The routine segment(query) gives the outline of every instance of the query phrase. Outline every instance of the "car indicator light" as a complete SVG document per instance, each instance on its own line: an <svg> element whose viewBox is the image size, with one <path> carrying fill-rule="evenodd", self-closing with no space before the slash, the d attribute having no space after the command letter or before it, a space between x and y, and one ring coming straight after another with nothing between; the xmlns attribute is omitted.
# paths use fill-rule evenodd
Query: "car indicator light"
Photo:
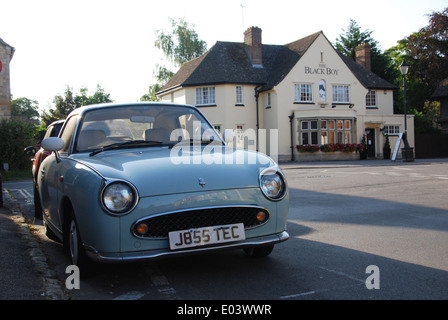
<svg viewBox="0 0 448 320"><path fill-rule="evenodd" d="M140 224L136 225L135 229L136 233L140 234L138 235L143 235L147 233L148 231L148 225L145 223L138 223Z"/></svg>
<svg viewBox="0 0 448 320"><path fill-rule="evenodd" d="M262 211L258 212L256 217L259 222L264 222L266 218L266 213Z"/></svg>

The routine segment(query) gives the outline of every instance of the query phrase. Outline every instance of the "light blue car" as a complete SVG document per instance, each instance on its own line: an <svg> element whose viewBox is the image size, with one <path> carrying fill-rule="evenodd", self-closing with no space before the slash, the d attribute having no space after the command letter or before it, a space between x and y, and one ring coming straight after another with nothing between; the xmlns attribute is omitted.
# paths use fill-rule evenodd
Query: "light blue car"
<svg viewBox="0 0 448 320"><path fill-rule="evenodd" d="M289 205L289 198L286 180L281 170L273 160L265 155L254 151L230 148L196 107L185 105L154 103L92 105L75 109L67 118L59 136L45 139L42 143L43 148L54 153L43 161L38 174L39 195L47 237L62 241L74 264L82 268L92 262L127 262L198 253L222 249L243 248L250 256L268 256L276 244L289 239L286 227Z"/></svg>

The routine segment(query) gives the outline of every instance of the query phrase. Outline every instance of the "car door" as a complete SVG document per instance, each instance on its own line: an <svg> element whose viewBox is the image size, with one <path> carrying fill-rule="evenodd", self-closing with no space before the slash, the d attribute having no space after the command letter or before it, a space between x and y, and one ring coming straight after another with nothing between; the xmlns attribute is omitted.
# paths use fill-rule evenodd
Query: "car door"
<svg viewBox="0 0 448 320"><path fill-rule="evenodd" d="M78 119L78 116L74 116L67 120L66 123L62 129L61 138L64 142L64 147L59 152L60 157L59 160L55 153L45 159L42 163L39 172L39 179L40 183L39 187L43 212L52 225L62 231L62 221L60 209L60 201L62 198L63 192L62 183L63 179L61 173L63 165L68 161L67 158L69 155Z"/></svg>
<svg viewBox="0 0 448 320"><path fill-rule="evenodd" d="M54 154L53 154L45 159L40 166L38 176L39 194L41 198L41 204L43 213L50 222L58 228L60 228L60 223L58 216L58 191L57 189L58 185L57 181L59 168Z"/></svg>

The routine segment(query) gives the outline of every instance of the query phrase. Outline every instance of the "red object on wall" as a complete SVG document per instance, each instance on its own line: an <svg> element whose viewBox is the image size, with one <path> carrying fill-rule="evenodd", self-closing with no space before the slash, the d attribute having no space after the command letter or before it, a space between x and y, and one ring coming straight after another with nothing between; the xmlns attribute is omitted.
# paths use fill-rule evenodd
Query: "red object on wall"
<svg viewBox="0 0 448 320"><path fill-rule="evenodd" d="M2 69L2 64L0 59L0 73Z"/></svg>

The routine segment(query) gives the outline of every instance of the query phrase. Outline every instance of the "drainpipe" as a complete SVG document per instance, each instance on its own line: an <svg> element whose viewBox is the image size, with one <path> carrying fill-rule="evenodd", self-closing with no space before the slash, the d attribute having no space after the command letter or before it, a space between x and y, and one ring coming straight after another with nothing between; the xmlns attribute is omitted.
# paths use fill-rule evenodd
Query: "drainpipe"
<svg viewBox="0 0 448 320"><path fill-rule="evenodd" d="M290 145L291 151L291 161L295 161L294 151L294 147L293 130L293 126L294 112L288 117L290 120L290 124L291 146Z"/></svg>
<svg viewBox="0 0 448 320"><path fill-rule="evenodd" d="M0 208L4 207L3 206L3 196L2 181L2 177L0 173Z"/></svg>
<svg viewBox="0 0 448 320"><path fill-rule="evenodd" d="M261 85L257 85L254 90L255 91L254 98L255 96L256 108L256 150L258 153L259 149L259 131L258 133L259 127L259 104L258 100L261 87L262 87Z"/></svg>

